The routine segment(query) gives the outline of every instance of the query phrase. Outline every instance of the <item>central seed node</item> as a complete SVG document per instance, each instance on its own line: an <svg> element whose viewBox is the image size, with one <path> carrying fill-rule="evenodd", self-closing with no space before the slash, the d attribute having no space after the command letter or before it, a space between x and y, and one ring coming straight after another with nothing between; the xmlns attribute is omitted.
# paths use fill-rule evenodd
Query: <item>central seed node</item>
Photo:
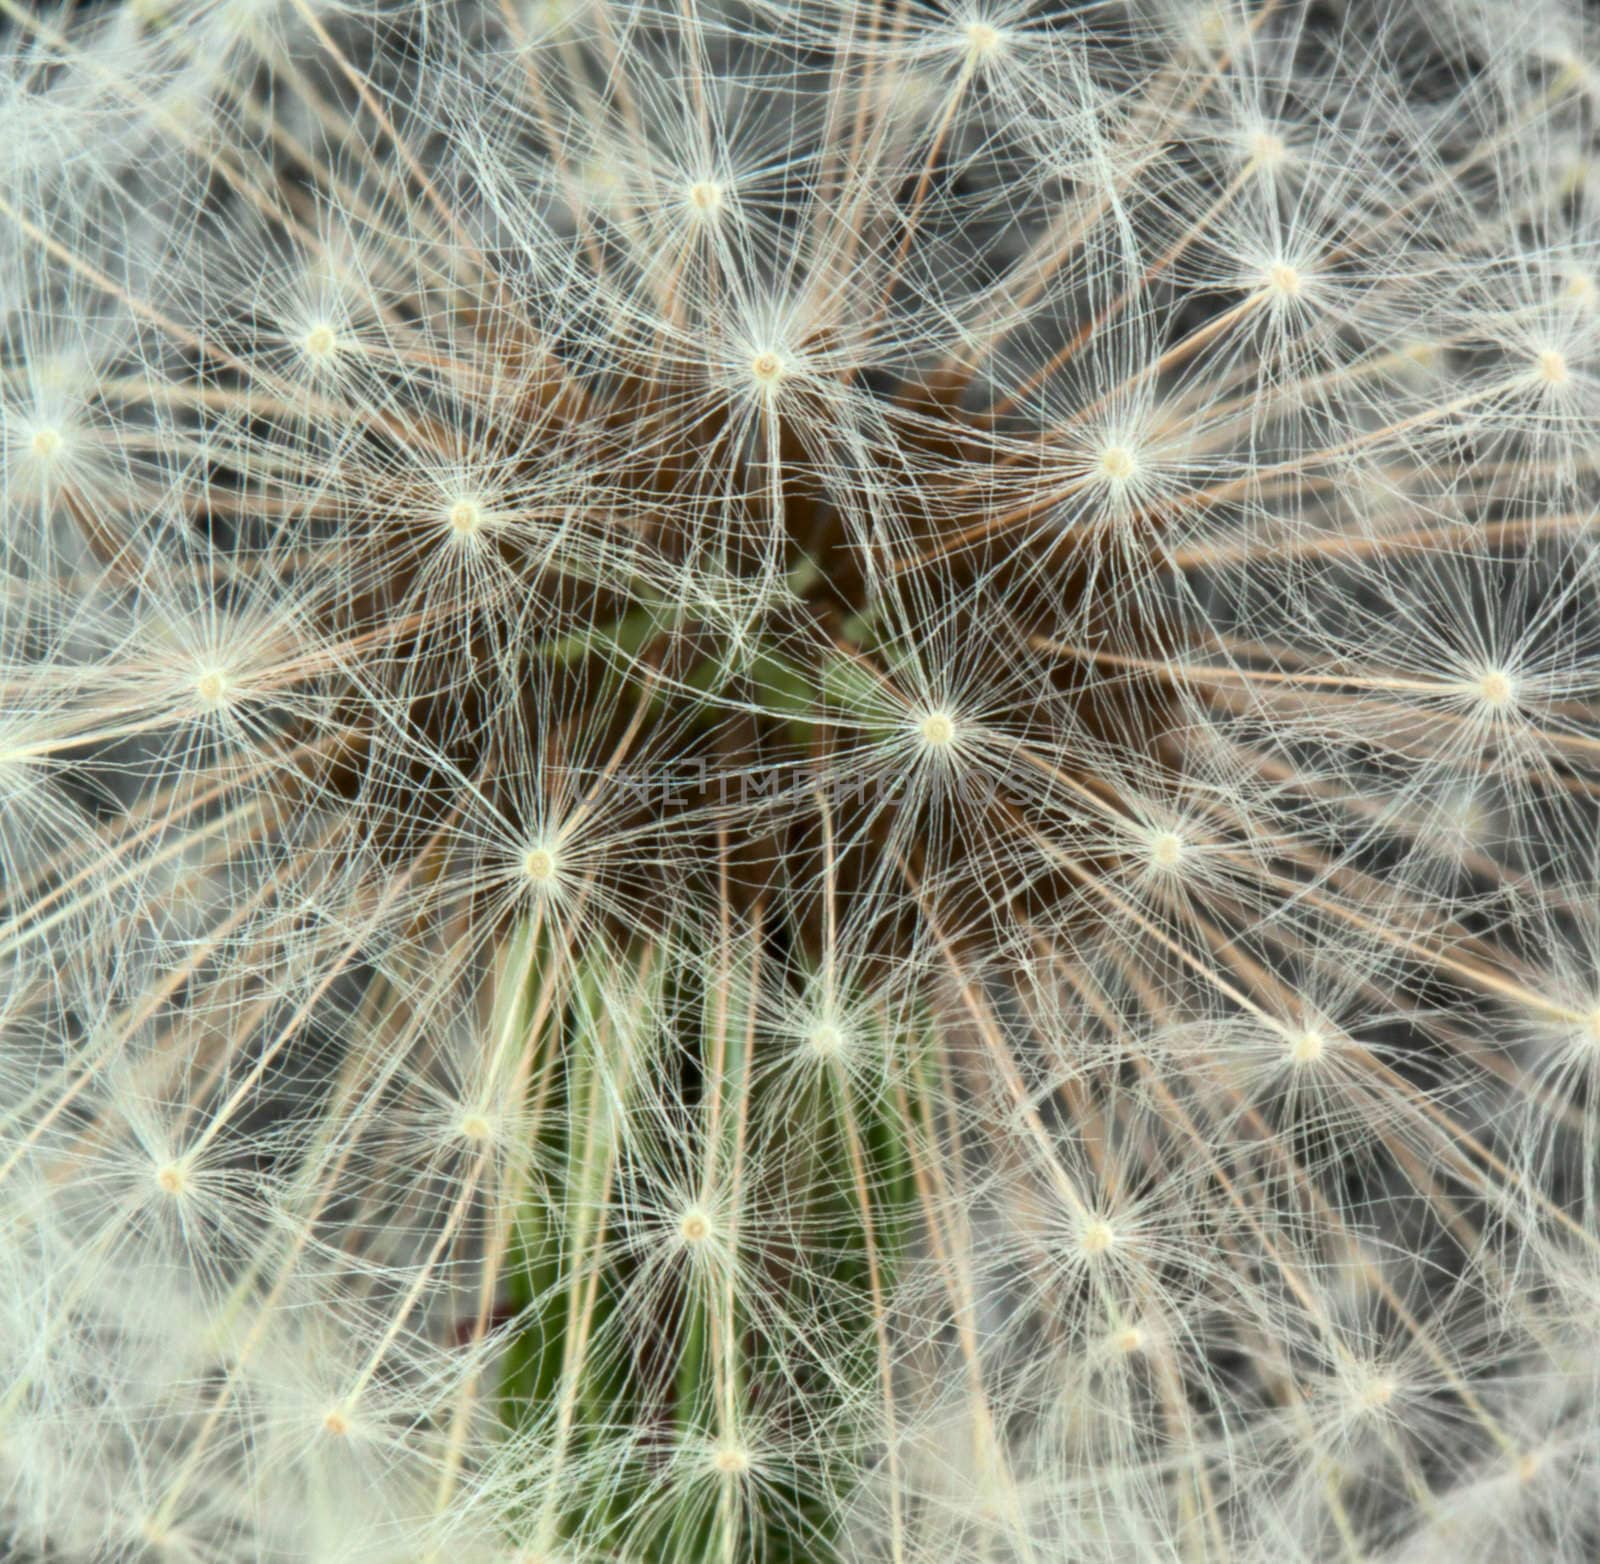
<svg viewBox="0 0 1600 1564"><path fill-rule="evenodd" d="M526 878L537 885L544 885L553 880L557 871L557 861L554 853L548 848L540 846L528 850L523 859L523 871Z"/></svg>
<svg viewBox="0 0 1600 1564"><path fill-rule="evenodd" d="M484 520L482 508L472 499L461 499L452 504L448 512L449 525L454 532L463 537L475 536L482 528Z"/></svg>

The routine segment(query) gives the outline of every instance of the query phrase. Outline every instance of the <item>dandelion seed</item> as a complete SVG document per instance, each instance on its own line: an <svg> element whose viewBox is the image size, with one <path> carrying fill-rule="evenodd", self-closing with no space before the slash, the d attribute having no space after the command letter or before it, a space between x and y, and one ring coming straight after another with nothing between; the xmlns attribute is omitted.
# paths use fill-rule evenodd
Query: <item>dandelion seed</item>
<svg viewBox="0 0 1600 1564"><path fill-rule="evenodd" d="M807 1038L808 1047L815 1056L823 1060L836 1058L845 1048L845 1036L838 1026L828 1023L822 1023L811 1030Z"/></svg>
<svg viewBox="0 0 1600 1564"><path fill-rule="evenodd" d="M715 1470L726 1476L740 1476L749 1472L751 1465L749 1453L744 1447L736 1444L725 1444L718 1447L713 1454L712 1460Z"/></svg>
<svg viewBox="0 0 1600 1564"><path fill-rule="evenodd" d="M451 504L447 513L448 524L452 532L463 540L469 540L477 537L485 527L486 519L482 506L474 499L462 498Z"/></svg>
<svg viewBox="0 0 1600 1564"><path fill-rule="evenodd" d="M1275 262L1266 269L1263 275L1263 284L1275 298L1281 301L1299 300L1302 296L1305 286L1304 274L1299 268L1286 262Z"/></svg>
<svg viewBox="0 0 1600 1564"><path fill-rule="evenodd" d="M1207 8L1193 20L1198 37L1208 47L1218 47L1237 30L1237 23L1220 7L1213 6Z"/></svg>
<svg viewBox="0 0 1600 1564"><path fill-rule="evenodd" d="M1575 90L1592 93L1596 77L1595 70L1585 58L1564 49L1552 56L1550 63L1556 66L1552 82L1552 90L1559 93Z"/></svg>
<svg viewBox="0 0 1600 1564"><path fill-rule="evenodd" d="M180 1164L170 1163L159 1168L156 1173L156 1183L160 1190L168 1196L176 1197L184 1193L188 1186L187 1173Z"/></svg>
<svg viewBox="0 0 1600 1564"><path fill-rule="evenodd" d="M302 350L314 363L324 364L332 360L341 348L340 336L332 325L320 323L310 328L301 339Z"/></svg>
<svg viewBox="0 0 1600 1564"><path fill-rule="evenodd" d="M1570 379L1570 368L1566 355L1557 349L1543 349L1536 355L1534 370L1536 378L1549 388L1554 389L1566 385Z"/></svg>
<svg viewBox="0 0 1600 1564"><path fill-rule="evenodd" d="M197 697L201 705L208 708L216 708L226 704L232 692L233 682L226 671L218 668L209 668L196 677L194 688Z"/></svg>
<svg viewBox="0 0 1600 1564"><path fill-rule="evenodd" d="M1359 1386L1359 1397L1362 1405L1371 1410L1377 1411L1388 1407L1395 1397L1398 1387L1394 1379L1388 1375L1381 1373L1374 1373L1366 1378Z"/></svg>
<svg viewBox="0 0 1600 1564"><path fill-rule="evenodd" d="M957 731L954 716L943 710L934 710L922 716L917 725L917 733L923 744L929 749L936 752L948 750L955 743Z"/></svg>
<svg viewBox="0 0 1600 1564"><path fill-rule="evenodd" d="M710 1215L701 1206L695 1205L686 1209L680 1216L678 1227L679 1236L686 1245L699 1246L704 1244L712 1237L714 1229Z"/></svg>
<svg viewBox="0 0 1600 1564"><path fill-rule="evenodd" d="M1115 484L1127 484L1138 471L1138 462L1135 452L1127 446L1113 443L1102 450L1098 460L1098 470L1105 479Z"/></svg>
<svg viewBox="0 0 1600 1564"><path fill-rule="evenodd" d="M1321 1032L1314 1029L1308 1029L1293 1036L1289 1042L1289 1057L1296 1066L1309 1066L1321 1060L1327 1050L1327 1040Z"/></svg>
<svg viewBox="0 0 1600 1564"><path fill-rule="evenodd" d="M1473 693L1491 710L1501 710L1513 704L1515 699L1515 684L1511 675L1503 669L1492 668L1483 672L1477 680Z"/></svg>
<svg viewBox="0 0 1600 1564"><path fill-rule="evenodd" d="M1592 306L1600 295L1600 290L1592 273L1576 269L1569 269L1563 275L1563 292L1566 297L1584 306Z"/></svg>
<svg viewBox="0 0 1600 1564"><path fill-rule="evenodd" d="M992 24L981 20L976 20L965 26L964 35L968 58L976 65L985 64L997 57L1004 50L1006 41L1004 33Z"/></svg>
<svg viewBox="0 0 1600 1564"><path fill-rule="evenodd" d="M1084 1256L1094 1260L1108 1252L1116 1241L1115 1231L1109 1222L1096 1218L1083 1225L1078 1235L1078 1248Z"/></svg>
<svg viewBox="0 0 1600 1564"><path fill-rule="evenodd" d="M1248 140L1247 147L1250 162L1258 169L1268 171L1281 167L1288 159L1288 147L1281 137L1271 132L1263 130L1255 132Z"/></svg>
<svg viewBox="0 0 1600 1564"><path fill-rule="evenodd" d="M724 209L725 193L722 185L714 181L699 181L689 186L686 193L687 201L693 213L703 220L711 221ZM765 371L753 364L752 371L758 380L774 377L778 372L776 363L770 371ZM767 356L758 354L758 361Z"/></svg>
<svg viewBox="0 0 1600 1564"><path fill-rule="evenodd" d="M770 393L775 391L788 372L784 359L779 353L771 350L762 350L754 355L750 362L751 377L761 389Z"/></svg>
<svg viewBox="0 0 1600 1564"><path fill-rule="evenodd" d="M62 447L63 437L60 431L53 427L43 427L36 430L31 437L30 448L33 454L39 461L47 463L54 459Z"/></svg>
<svg viewBox="0 0 1600 1564"><path fill-rule="evenodd" d="M526 851L522 860L522 872L528 882L538 888L548 888L557 879L560 867L558 855L552 847L536 845Z"/></svg>

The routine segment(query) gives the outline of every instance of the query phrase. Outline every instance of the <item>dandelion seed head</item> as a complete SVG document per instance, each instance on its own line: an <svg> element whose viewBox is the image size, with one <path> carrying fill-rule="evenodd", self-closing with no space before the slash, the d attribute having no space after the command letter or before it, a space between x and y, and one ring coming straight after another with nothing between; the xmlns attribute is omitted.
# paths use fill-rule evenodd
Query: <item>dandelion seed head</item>
<svg viewBox="0 0 1600 1564"><path fill-rule="evenodd" d="M1600 730L1594 78L1579 0L1546 0L1502 29L1495 4L1289 6L1218 0L1079 8L1026 3L680 5L513 0L501 7L141 0L14 13L0 172L7 252L0 823L0 1547L74 1563L147 1545L176 1556L587 1558L944 1558L1445 1557L1463 1536L1509 1558L1590 1543L1599 1398L1592 1360L1600 1169Z"/></svg>

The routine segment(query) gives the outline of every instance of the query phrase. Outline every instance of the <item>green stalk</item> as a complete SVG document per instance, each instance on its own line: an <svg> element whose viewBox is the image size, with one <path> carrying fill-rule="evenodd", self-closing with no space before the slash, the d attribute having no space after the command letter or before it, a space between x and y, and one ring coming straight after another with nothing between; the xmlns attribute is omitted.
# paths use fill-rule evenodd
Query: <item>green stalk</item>
<svg viewBox="0 0 1600 1564"><path fill-rule="evenodd" d="M639 1049L616 999L615 956L600 949L578 956L563 1004L550 1014L547 1066L531 1083L542 1095L537 1163L551 1170L548 1196L535 1187L517 1218L511 1299L524 1321L506 1356L500 1403L507 1427L537 1435L540 1487L521 1513L536 1548L622 1544L635 1564L843 1564L834 1500L843 1468L787 1473L761 1469L762 1408L748 1404L749 1386L783 1387L793 1372L814 1408L853 1421L858 1405L879 1409L873 1425L839 1441L841 1461L857 1449L875 1450L889 1487L898 1555L901 1495L890 1306L895 1285L921 1233L914 1167L928 1046L925 1028L878 1017L866 1046L881 1052L900 1090L884 1092L833 1060L796 1096L784 1081L753 1072L762 931L732 935L728 919L708 963L675 962L665 1011L690 1032L679 1048ZM639 1070L660 1068L666 1058L688 1060L685 1079L669 1088L694 1095L697 1197L714 1223L713 1247L686 1259L676 1298L682 1316L659 1327L677 1355L657 1393L635 1382L635 1365L615 1348L614 1299L628 1284L633 1262L607 1245L606 1215L627 1132L627 1106ZM786 1258L749 1245L764 1231L748 1226L752 1154L782 1177L781 1195L813 1250ZM747 1285L784 1287L774 1315L830 1355L809 1365L750 1329L740 1290ZM524 1009L541 989L536 970L557 959L545 938L527 956ZM637 953L626 964L640 974L649 957Z"/></svg>

